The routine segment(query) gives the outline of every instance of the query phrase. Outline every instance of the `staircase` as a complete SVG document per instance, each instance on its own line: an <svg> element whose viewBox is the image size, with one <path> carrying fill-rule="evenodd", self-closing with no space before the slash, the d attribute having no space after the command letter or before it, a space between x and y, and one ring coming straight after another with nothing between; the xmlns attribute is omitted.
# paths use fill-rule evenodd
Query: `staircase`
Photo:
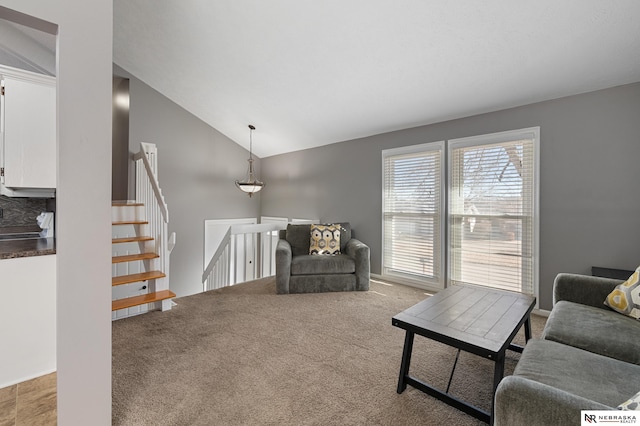
<svg viewBox="0 0 640 426"><path fill-rule="evenodd" d="M112 208L112 320L118 319L140 314L159 309L164 310L170 309L171 305L170 299L177 296L168 289L168 283L164 282L167 275L161 271L160 256L157 252L155 238L149 235L149 223L146 219L145 205L141 203L131 202L113 202Z"/></svg>
<svg viewBox="0 0 640 426"><path fill-rule="evenodd" d="M157 147L153 144L141 143L139 152L134 156L136 180L136 201L112 202L112 320L128 317L159 309L163 311L171 309L172 303L171 299L177 296L169 288L170 253L175 245L175 233L168 234L168 209L158 183L157 170Z"/></svg>

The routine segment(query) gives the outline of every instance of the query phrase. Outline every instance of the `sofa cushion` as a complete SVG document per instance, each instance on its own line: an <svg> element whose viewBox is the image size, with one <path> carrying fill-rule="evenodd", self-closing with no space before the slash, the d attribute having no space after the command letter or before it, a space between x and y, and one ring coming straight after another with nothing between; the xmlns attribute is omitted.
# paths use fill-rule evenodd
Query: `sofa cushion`
<svg viewBox="0 0 640 426"><path fill-rule="evenodd" d="M624 396L635 394L638 384L635 378L640 377L640 366L589 352L573 347L550 341L533 339L528 342L514 371L514 376L520 376L611 407L616 407Z"/></svg>
<svg viewBox="0 0 640 426"><path fill-rule="evenodd" d="M638 319L640 318L640 273L638 268L626 281L615 287L615 288L607 297L604 302L604 304L616 311L625 315Z"/></svg>
<svg viewBox="0 0 640 426"><path fill-rule="evenodd" d="M351 257L343 254L332 256L326 256L306 255L296 256L292 257L291 266L291 275L306 275L329 274L351 274L355 273L355 260Z"/></svg>
<svg viewBox="0 0 640 426"><path fill-rule="evenodd" d="M310 244L309 255L335 255L341 253L340 246L341 235L340 228L340 224L333 224L329 225L310 225Z"/></svg>
<svg viewBox="0 0 640 426"><path fill-rule="evenodd" d="M356 278L355 274L331 274L329 275L292 275L289 289L289 293L308 293L331 292L356 291Z"/></svg>
<svg viewBox="0 0 640 426"><path fill-rule="evenodd" d="M352 237L352 231L349 222L341 222L335 224L340 226L341 235L340 238L340 249L343 254L346 250L346 246L349 241Z"/></svg>
<svg viewBox="0 0 640 426"><path fill-rule="evenodd" d="M291 245L292 256L307 255L309 254L310 234L310 224L288 224L286 231L286 239Z"/></svg>
<svg viewBox="0 0 640 426"><path fill-rule="evenodd" d="M542 334L542 338L562 343L612 358L640 365L640 322L630 317L624 316L612 311L567 301L560 301L555 304L548 319Z"/></svg>

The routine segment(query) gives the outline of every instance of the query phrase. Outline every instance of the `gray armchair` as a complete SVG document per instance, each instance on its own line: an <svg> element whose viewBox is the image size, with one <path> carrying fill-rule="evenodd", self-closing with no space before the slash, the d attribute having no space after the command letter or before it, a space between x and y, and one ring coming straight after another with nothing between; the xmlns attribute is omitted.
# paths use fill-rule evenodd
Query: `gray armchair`
<svg viewBox="0 0 640 426"><path fill-rule="evenodd" d="M333 255L310 255L310 225L289 224L286 230L280 231L276 252L276 289L278 294L341 291L365 291L369 290L370 264L370 256L369 247L352 236L350 224L346 222L341 222L340 243L341 254Z"/></svg>

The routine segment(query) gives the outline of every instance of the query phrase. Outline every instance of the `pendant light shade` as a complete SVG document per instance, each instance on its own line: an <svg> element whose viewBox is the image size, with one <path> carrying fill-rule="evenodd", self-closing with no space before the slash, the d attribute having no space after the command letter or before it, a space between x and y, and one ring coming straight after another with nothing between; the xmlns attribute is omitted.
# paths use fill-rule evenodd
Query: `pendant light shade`
<svg viewBox="0 0 640 426"><path fill-rule="evenodd" d="M235 183L238 188L242 191L246 193L251 197L255 193L259 192L265 185L265 183L258 180L255 176L253 166L254 161L252 155L252 134L255 128L252 124L249 125L250 133L250 156L248 160L249 166L247 175L244 180L240 181L236 180Z"/></svg>

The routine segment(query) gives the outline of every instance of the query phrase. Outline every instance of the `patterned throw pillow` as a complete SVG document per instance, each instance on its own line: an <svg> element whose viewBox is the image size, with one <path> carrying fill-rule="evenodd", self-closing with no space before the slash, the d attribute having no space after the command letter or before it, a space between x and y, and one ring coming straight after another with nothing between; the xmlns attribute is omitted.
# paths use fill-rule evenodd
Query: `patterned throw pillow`
<svg viewBox="0 0 640 426"><path fill-rule="evenodd" d="M640 267L638 267L628 280L616 287L607 297L604 303L607 306L618 312L632 317L636 319L640 319Z"/></svg>
<svg viewBox="0 0 640 426"><path fill-rule="evenodd" d="M639 392L628 400L618 406L617 407L618 410L627 410L636 411L640 410L640 392Z"/></svg>
<svg viewBox="0 0 640 426"><path fill-rule="evenodd" d="M330 225L311 225L310 231L311 229L310 249L309 253L312 255L324 254L333 255L340 254L340 224L332 224Z"/></svg>

